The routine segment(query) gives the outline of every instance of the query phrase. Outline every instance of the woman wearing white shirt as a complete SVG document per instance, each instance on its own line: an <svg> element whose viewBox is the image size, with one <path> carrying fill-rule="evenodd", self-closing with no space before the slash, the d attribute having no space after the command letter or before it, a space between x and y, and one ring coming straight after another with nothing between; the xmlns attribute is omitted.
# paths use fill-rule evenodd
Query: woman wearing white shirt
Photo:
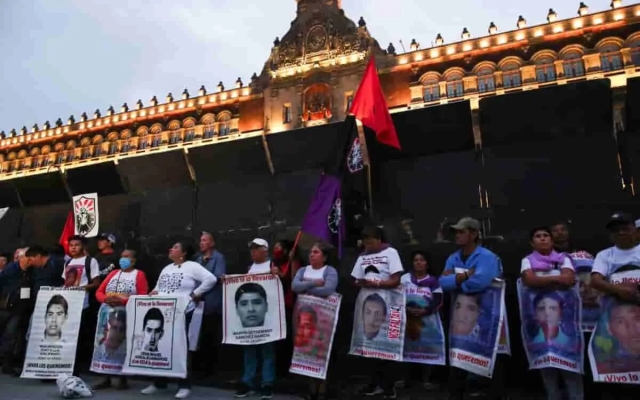
<svg viewBox="0 0 640 400"><path fill-rule="evenodd" d="M149 295L181 295L188 296L192 299L186 310L185 320L186 324L185 329L188 329L196 304L202 297L209 290L218 282L213 274L196 262L188 261L194 255L194 247L185 241L178 241L169 251L169 257L173 262L162 269L155 288ZM188 374L185 379L180 379L178 383L178 391L175 398L184 399L189 396L191 387ZM167 379L161 379L154 380L154 383L141 391L142 394L152 394L167 387ZM188 355L187 373L190 374L190 355Z"/></svg>

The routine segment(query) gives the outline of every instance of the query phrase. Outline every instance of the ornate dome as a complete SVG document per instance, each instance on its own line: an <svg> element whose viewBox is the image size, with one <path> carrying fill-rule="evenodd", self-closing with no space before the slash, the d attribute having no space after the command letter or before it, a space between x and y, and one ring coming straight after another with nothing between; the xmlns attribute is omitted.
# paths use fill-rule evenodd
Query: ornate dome
<svg viewBox="0 0 640 400"><path fill-rule="evenodd" d="M296 0L298 8L296 17L287 33L282 38L276 38L270 59L267 63L266 69L274 70L316 62L352 54L365 52L372 47L374 51L381 52L379 45L370 35L363 20L357 24L346 16L339 0Z"/></svg>

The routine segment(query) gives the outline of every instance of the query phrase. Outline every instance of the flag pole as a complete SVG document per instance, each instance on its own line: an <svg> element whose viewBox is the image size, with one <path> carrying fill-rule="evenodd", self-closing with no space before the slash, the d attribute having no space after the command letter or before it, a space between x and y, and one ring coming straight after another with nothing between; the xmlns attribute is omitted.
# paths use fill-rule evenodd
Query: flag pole
<svg viewBox="0 0 640 400"><path fill-rule="evenodd" d="M372 184L372 179L370 158L366 141L366 137L364 132L364 128L360 120L355 119L361 150L363 160L363 164L366 166L367 178L367 193L369 206L368 209L370 218L373 219L373 207Z"/></svg>

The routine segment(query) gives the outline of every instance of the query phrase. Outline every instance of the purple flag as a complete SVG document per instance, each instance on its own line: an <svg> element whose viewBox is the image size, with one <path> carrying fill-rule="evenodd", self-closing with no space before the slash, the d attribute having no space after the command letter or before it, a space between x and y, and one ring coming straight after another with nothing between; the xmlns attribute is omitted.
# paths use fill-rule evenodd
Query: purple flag
<svg viewBox="0 0 640 400"><path fill-rule="evenodd" d="M314 236L324 241L333 245L338 251L339 256L341 256L342 244L345 230L341 194L341 188L342 184L341 179L335 176L327 174L322 174L315 193L304 219L301 229L302 233Z"/></svg>

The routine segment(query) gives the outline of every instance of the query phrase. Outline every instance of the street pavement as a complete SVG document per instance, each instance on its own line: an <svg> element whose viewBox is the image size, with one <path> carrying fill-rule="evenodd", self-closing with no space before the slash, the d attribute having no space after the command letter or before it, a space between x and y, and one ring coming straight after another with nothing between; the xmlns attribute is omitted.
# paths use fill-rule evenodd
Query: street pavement
<svg viewBox="0 0 640 400"><path fill-rule="evenodd" d="M13 378L6 375L0 375L0 398L3 400L37 400L61 399L57 387L54 383L43 383L38 380L30 379ZM168 389L152 396L147 396L140 394L140 390L146 386L149 382L137 381L130 381L131 388L126 391L119 391L112 389L96 392L94 392L93 399L100 400L143 400L147 398L150 400L154 400L158 399L165 400L173 399L177 389L175 385L170 385ZM204 400L233 399L233 392L209 387L195 386L192 390L191 400ZM297 397L291 396L274 394L273 400L290 400L297 399ZM92 376L88 376L85 382L90 385L100 378ZM253 396L248 399L259 399L259 396Z"/></svg>

